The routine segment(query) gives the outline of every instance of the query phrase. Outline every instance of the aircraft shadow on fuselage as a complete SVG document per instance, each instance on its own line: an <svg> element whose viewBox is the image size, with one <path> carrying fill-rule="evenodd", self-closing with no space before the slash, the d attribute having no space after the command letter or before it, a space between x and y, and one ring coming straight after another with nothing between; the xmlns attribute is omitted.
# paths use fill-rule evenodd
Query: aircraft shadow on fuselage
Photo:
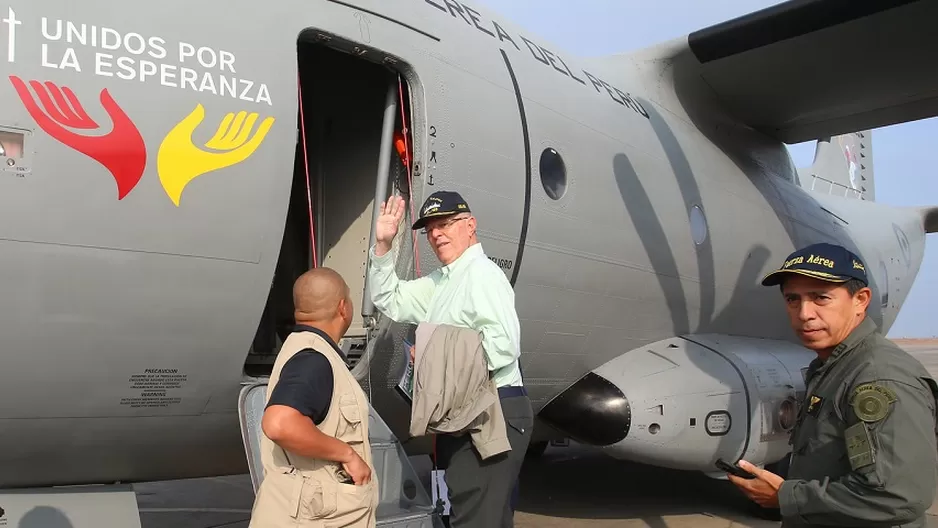
<svg viewBox="0 0 938 528"><path fill-rule="evenodd" d="M640 520L650 527L666 527L664 517L713 510L716 503L726 518L746 522L743 512L748 504L729 483L714 481L701 473L678 471L611 459L601 454L558 460L549 454L542 459L526 461L521 478L521 496L517 511L557 517ZM696 332L727 332L740 316L753 317L751 296L768 261L769 251L764 245L753 245L742 264L732 296L725 308L715 315L715 264L709 237L698 248L702 306L700 320L692 323L684 287L678 272L677 258L667 241L665 228L647 192L627 156L618 153L613 159L613 171L623 202L652 265L671 317L675 336ZM656 130L676 174L685 204L702 204L698 185L688 161L676 139L663 121L654 119L655 113L650 110ZM778 304L765 303L764 318L785 317L780 299ZM698 368L706 375L719 375L710 364L698 364ZM734 394L730 398L745 398L744 394Z"/></svg>
<svg viewBox="0 0 938 528"><path fill-rule="evenodd" d="M677 183L685 206L682 214L687 215L690 224L689 212L694 205L701 207L705 218L708 207L703 202L698 182L690 163L674 133L653 105L647 104L643 107L648 111L650 123L664 151ZM698 279L701 286L700 325L704 325L712 318L715 304L715 265L710 233L696 248Z"/></svg>
<svg viewBox="0 0 938 528"><path fill-rule="evenodd" d="M795 225L790 208L798 206L788 202L782 195L780 187L789 183L802 187L800 176L784 144L741 123L737 126L727 125L725 120L732 117L711 94L706 87L699 84L699 74L685 68L679 60L673 69L675 94L689 118L707 140L722 152L747 177L740 185L750 184L763 196L784 229L794 247L802 247L819 242L830 242L843 244L853 251L859 251L853 233L846 229L839 231L839 241L830 236L829 229L812 229ZM868 313L881 329L884 317L881 303L875 302L870 304ZM801 197L803 209L813 209L821 207L810 191L805 191ZM653 125L657 113L654 105L640 97L640 102L652 116ZM776 173L771 173L769 167L775 168ZM776 255L780 259L786 255ZM657 121L662 121L659 114Z"/></svg>
<svg viewBox="0 0 938 528"><path fill-rule="evenodd" d="M699 322L691 321L686 291L678 272L678 259L667 240L660 214L687 214L695 203L706 213L708 204L703 203L697 178L676 136L651 102L641 100L668 160L681 193L683 210L657 211L631 162L625 154L617 154L613 160L613 171L623 202L650 261L671 317L675 337L691 333L714 333L731 334L745 321L747 335L760 335L762 324L775 328L788 323L783 302L777 289L763 288L759 282L773 255L765 245L755 243L746 254L731 296L725 307L716 314L715 259L709 236L696 249L701 301ZM750 506L727 482L718 484L702 474L669 470L597 456L554 461L551 456L527 462L522 477L520 511L560 517L641 519L649 526L665 526L664 516L683 513L698 503L706 511L710 509L710 499ZM746 177L739 185L753 185L772 208L793 246L800 246L826 239L826 235L798 229L789 217L788 204L777 187L784 183L772 179L790 175L798 185L798 171L777 175L765 173L763 167L747 153L748 149L779 157L771 162L782 168L791 166L781 145L750 130L722 131L706 126L707 118L695 108L693 99L700 99L681 90L678 82L678 94L684 104L689 105L692 120L699 125L705 136L727 155ZM882 316L877 302L870 309L870 316L881 325ZM706 374L716 374L706 363L696 367ZM808 192L803 197L807 205L818 205ZM847 232L847 245L857 246ZM648 502L654 506L640 508L635 505ZM749 408L749 421L757 418ZM741 393L732 398L745 398Z"/></svg>
<svg viewBox="0 0 938 528"><path fill-rule="evenodd" d="M700 285L700 317L696 323L691 321L684 284L680 281L677 258L667 238L660 214L687 214L694 205L699 205L706 216L708 204L703 203L699 185L689 161L675 135L651 103L642 101L649 114L649 118L673 171L680 190L684 206L682 211L657 211L631 162L625 154L617 154L613 160L613 171L623 202L652 265L671 315L674 336L690 333L730 333L739 322L732 317L744 317L748 320L785 316L781 304L771 304L772 297L758 282L770 256L769 249L761 244L751 247L741 268L732 299L720 314L716 314L716 263L709 231L703 242L695 247L698 273L697 281ZM756 318L751 313L754 302L746 293L766 296L768 308Z"/></svg>
<svg viewBox="0 0 938 528"><path fill-rule="evenodd" d="M739 318L753 319L751 291L756 287L769 255L768 249L760 245L752 246L742 266L733 293L727 305L718 315L714 316L716 294L715 263L709 233L704 242L696 246L701 300L700 319L695 323L690 320L687 297L678 270L677 257L666 237L666 232L659 214L654 208L648 193L628 157L620 153L613 158L613 171L624 204L652 265L673 322L673 336L679 336L691 333L728 333L740 322ZM705 213L708 205L702 202L699 186L689 162L674 134L652 105L648 104L646 108L650 115L651 122L677 179L685 207L679 212L661 211L666 214L685 214L694 205L700 205ZM704 375L719 378L724 371L718 363L701 362L695 365ZM744 393L730 394L729 407L747 407ZM763 314L767 317L784 317L779 305L766 307ZM748 408L747 427L754 418L754 408ZM726 380L730 385L735 380Z"/></svg>

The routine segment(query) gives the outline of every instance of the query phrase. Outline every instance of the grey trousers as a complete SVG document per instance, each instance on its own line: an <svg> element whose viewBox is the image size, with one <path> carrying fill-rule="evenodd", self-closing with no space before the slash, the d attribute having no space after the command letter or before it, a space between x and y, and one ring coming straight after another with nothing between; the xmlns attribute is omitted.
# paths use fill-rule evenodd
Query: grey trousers
<svg viewBox="0 0 938 528"><path fill-rule="evenodd" d="M512 450L483 461L473 446L469 435L456 436L440 434L437 438L437 454L440 459L439 467L444 468L450 506L449 524L451 528L513 528L513 511L511 499L531 436L534 418L531 404L528 396L514 396L500 399Z"/></svg>

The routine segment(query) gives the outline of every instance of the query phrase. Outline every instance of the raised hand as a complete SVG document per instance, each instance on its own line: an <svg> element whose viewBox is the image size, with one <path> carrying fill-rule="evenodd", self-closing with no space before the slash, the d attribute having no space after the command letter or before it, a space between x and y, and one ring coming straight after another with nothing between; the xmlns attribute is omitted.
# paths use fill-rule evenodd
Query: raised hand
<svg viewBox="0 0 938 528"><path fill-rule="evenodd" d="M16 76L9 76L13 86L30 115L44 131L58 141L95 160L105 167L112 175L118 187L118 199L122 199L137 185L145 169L147 155L146 146L138 129L105 88L100 93L100 101L112 123L110 132L103 135L84 135L73 132L65 127L81 130L100 131L100 127L86 112L75 94L67 87L60 87L51 82L41 83L35 80L28 82L42 105L37 104L25 82Z"/></svg>
<svg viewBox="0 0 938 528"><path fill-rule="evenodd" d="M222 119L213 137L204 146L215 151L206 151L193 144L192 135L204 118L205 112L200 103L189 115L172 129L162 142L159 150L157 163L160 180L167 194L176 206L179 206L181 195L185 187L194 179L204 174L240 163L252 155L264 140L274 122L274 118L268 116L250 136L259 114L242 112L237 114L229 113Z"/></svg>
<svg viewBox="0 0 938 528"><path fill-rule="evenodd" d="M376 242L376 252L377 256L381 256L390 250L393 240L398 231L398 227L405 211L405 206L403 198L399 196L393 196L386 202L382 202L380 212L376 222L375 230Z"/></svg>

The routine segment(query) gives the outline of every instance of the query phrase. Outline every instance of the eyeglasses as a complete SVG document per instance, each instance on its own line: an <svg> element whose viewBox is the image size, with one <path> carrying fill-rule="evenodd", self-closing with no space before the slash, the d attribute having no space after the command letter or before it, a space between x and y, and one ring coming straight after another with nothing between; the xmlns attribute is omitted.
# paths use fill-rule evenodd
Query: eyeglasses
<svg viewBox="0 0 938 528"><path fill-rule="evenodd" d="M464 220L468 220L470 217L466 216L466 217L451 218L443 222L432 228L428 227L423 228L421 231L424 235L428 234L434 229L439 229L443 231L447 231L457 222Z"/></svg>

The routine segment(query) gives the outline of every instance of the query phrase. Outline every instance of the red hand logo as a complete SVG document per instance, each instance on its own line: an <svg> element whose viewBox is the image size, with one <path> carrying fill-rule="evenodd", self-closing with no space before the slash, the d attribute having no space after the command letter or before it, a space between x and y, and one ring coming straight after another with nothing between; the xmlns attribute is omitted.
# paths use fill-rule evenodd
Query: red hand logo
<svg viewBox="0 0 938 528"><path fill-rule="evenodd" d="M67 86L61 89L52 82L41 83L37 81L30 81L30 85L36 93L45 111L37 105L25 83L15 75L9 77L29 113L40 127L56 140L94 159L110 171L117 183L119 199L123 198L134 188L141 178L146 164L146 147L142 137L134 124L113 99L105 88L100 92L100 100L114 126L108 134L100 136L82 136L68 130L63 126L77 129L92 130L101 128L90 118L73 92Z"/></svg>

